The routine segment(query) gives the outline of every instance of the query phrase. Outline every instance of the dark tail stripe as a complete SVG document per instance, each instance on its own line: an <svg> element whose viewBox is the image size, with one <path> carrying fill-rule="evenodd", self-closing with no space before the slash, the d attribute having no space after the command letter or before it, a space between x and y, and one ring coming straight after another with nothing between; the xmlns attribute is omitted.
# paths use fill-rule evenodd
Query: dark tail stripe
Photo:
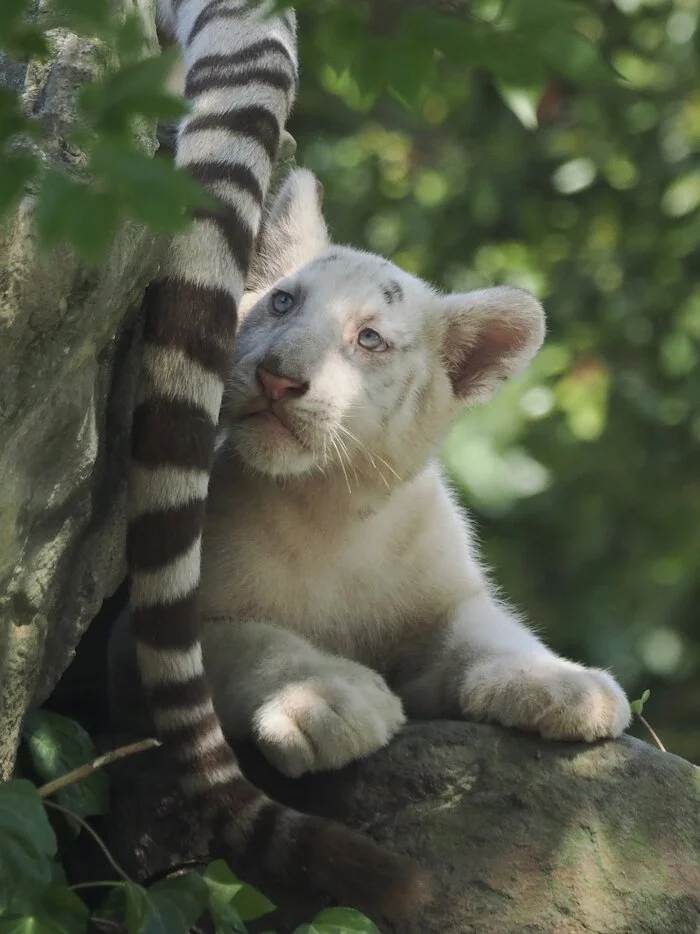
<svg viewBox="0 0 700 934"><path fill-rule="evenodd" d="M274 38L267 38L256 42L245 48L229 54L216 54L206 55L199 58L190 70L189 75L198 75L200 71L211 69L224 70L256 61L265 54L271 53L280 54L288 63L293 73L296 73L295 64L289 52L283 43Z"/></svg>
<svg viewBox="0 0 700 934"><path fill-rule="evenodd" d="M144 466L151 467L166 465L209 470L214 448L216 428L205 411L179 400L148 399L137 407L134 413L132 433L132 453L135 461Z"/></svg>
<svg viewBox="0 0 700 934"><path fill-rule="evenodd" d="M215 833L220 832L224 826L230 827L236 824L237 815L255 801L265 801L267 796L241 775L231 780L224 786L218 784L215 809L216 819L214 829ZM239 846L244 842L247 823L240 822L236 828ZM231 854L231 847L227 846L223 852L229 859ZM207 800L206 792L195 796ZM232 764L237 761L231 752ZM239 852L243 850L245 846L241 846Z"/></svg>
<svg viewBox="0 0 700 934"><path fill-rule="evenodd" d="M199 209L194 212L195 219L202 220L208 220L216 224L226 241L232 256L244 274L248 271L250 264L254 242L253 232L234 206L227 206L217 210Z"/></svg>
<svg viewBox="0 0 700 934"><path fill-rule="evenodd" d="M257 204L261 205L263 200L263 193L259 183L252 171L242 164L211 161L213 162L192 162L187 164L188 172L209 190L211 185L218 182L222 182L235 185L239 188L246 191L253 197Z"/></svg>
<svg viewBox="0 0 700 934"><path fill-rule="evenodd" d="M194 707L206 703L210 698L210 691L208 683L202 674L185 682L177 683L166 683L154 686L149 689L150 700L154 707L162 710ZM178 728L178 739L189 740L202 732L203 720L195 724Z"/></svg>
<svg viewBox="0 0 700 934"><path fill-rule="evenodd" d="M196 592L170 603L151 606L134 606L132 613L132 628L138 639L148 646L165 649L187 650L199 641L200 625L198 611L198 600Z"/></svg>
<svg viewBox="0 0 700 934"><path fill-rule="evenodd" d="M237 9L224 8L214 4L201 11L195 22L185 42L188 47L204 28L211 23L219 20L239 18L244 17L249 13L249 9L245 5Z"/></svg>
<svg viewBox="0 0 700 934"><path fill-rule="evenodd" d="M233 75L217 73L195 76L186 79L185 93L187 98L194 97L213 90L226 89L237 87L246 87L254 82L265 84L288 93L295 87L295 80L288 72L272 68L259 67L255 68L248 68Z"/></svg>
<svg viewBox="0 0 700 934"><path fill-rule="evenodd" d="M259 810L247 832L245 844L246 848L246 859L250 861L250 866L263 866L268 862L270 851L275 843L280 818L284 811L275 801L269 800Z"/></svg>
<svg viewBox="0 0 700 934"><path fill-rule="evenodd" d="M195 116L188 120L182 130L182 136L206 130L224 130L232 134L244 135L255 139L265 150L271 162L275 159L280 136L280 126L273 114L264 107L250 107L229 110L220 113Z"/></svg>
<svg viewBox="0 0 700 934"><path fill-rule="evenodd" d="M224 379L227 373L231 347L237 323L237 308L233 298L224 290L178 280L168 279L152 284L146 294L146 324L143 339L153 344L178 348L199 364ZM162 308L164 313L158 313Z"/></svg>
<svg viewBox="0 0 700 934"><path fill-rule="evenodd" d="M182 555L191 548L200 533L204 521L205 503L201 500L192 502L180 508L146 513L135 518L129 525L127 537L127 557L131 567L137 570L154 570L162 568Z"/></svg>
<svg viewBox="0 0 700 934"><path fill-rule="evenodd" d="M211 712L195 723L175 728L168 732L169 743L175 749L183 749L183 760L187 761L186 751L191 748L204 736L219 725L218 715ZM149 693L153 698L151 702L154 707L160 709L164 709L168 706L160 703L158 696L153 689ZM207 687L206 697L195 703L205 703L209 698L209 692ZM229 752L228 746L224 746ZM162 691L163 687L157 690Z"/></svg>

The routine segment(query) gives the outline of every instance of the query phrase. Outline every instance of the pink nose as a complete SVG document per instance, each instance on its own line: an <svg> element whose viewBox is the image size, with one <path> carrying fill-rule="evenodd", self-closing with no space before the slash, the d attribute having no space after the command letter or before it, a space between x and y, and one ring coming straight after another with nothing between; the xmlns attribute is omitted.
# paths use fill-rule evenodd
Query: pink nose
<svg viewBox="0 0 700 934"><path fill-rule="evenodd" d="M259 366L256 371L258 379L266 397L272 401L277 401L286 397L294 397L303 395L308 387L307 384L297 382L285 376L276 374L268 370L262 366Z"/></svg>

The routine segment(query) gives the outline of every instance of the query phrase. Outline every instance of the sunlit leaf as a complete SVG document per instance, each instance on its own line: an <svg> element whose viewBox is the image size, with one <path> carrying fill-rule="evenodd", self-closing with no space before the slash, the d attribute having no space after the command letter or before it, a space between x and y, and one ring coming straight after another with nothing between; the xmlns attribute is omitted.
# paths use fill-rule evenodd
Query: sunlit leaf
<svg viewBox="0 0 700 934"><path fill-rule="evenodd" d="M238 880L223 860L216 860L208 865L202 875L209 891L209 906L216 925L222 924L227 910L232 908L241 921L252 921L273 911L275 906L263 895L253 887Z"/></svg>
<svg viewBox="0 0 700 934"><path fill-rule="evenodd" d="M22 735L33 766L40 778L46 783L94 759L98 754L88 733L74 720L50 711L40 709L30 712L25 721ZM83 817L106 813L109 803L109 780L105 770L98 770L89 777L66 787L57 793L57 800L63 805ZM99 200L94 198L91 191L89 201L93 211L97 210L97 219L93 218L94 226L103 231L105 221L104 216L100 213Z"/></svg>
<svg viewBox="0 0 700 934"><path fill-rule="evenodd" d="M379 934L378 928L367 918L356 910L344 908L330 908L319 913L310 924L305 924L295 930L294 934Z"/></svg>
<svg viewBox="0 0 700 934"><path fill-rule="evenodd" d="M155 56L128 63L114 73L107 76L104 81L83 87L80 94L81 107L99 131L115 133L122 132L129 126L135 115L153 119L176 120L188 112L184 101L165 91L166 82L177 60L177 54L173 49Z"/></svg>
<svg viewBox="0 0 700 934"><path fill-rule="evenodd" d="M41 242L47 247L63 242L69 242L83 258L90 262L95 262L101 258L116 232L120 215L120 205L115 194L102 192L83 182L78 181L58 171L51 170L44 176L37 200L36 219Z"/></svg>
<svg viewBox="0 0 700 934"><path fill-rule="evenodd" d="M0 216L7 212L22 196L27 185L35 175L37 168L37 160L29 156L17 155L4 157L0 155Z"/></svg>
<svg viewBox="0 0 700 934"><path fill-rule="evenodd" d="M56 854L56 839L36 789L31 782L21 779L0 784L0 902L7 914L31 913L39 906L51 881L52 875L50 858Z"/></svg>
<svg viewBox="0 0 700 934"><path fill-rule="evenodd" d="M184 229L189 222L191 208L209 205L212 201L201 186L167 160L151 158L127 144L115 139L100 139L93 149L90 166L94 174L119 200L121 207L134 217L155 229L167 232Z"/></svg>
<svg viewBox="0 0 700 934"><path fill-rule="evenodd" d="M145 934L187 934L206 908L208 901L208 888L199 873L193 872L162 880L149 888L147 892L148 908L148 921Z"/></svg>
<svg viewBox="0 0 700 934"><path fill-rule="evenodd" d="M17 27L27 7L27 0L4 0L0 5L0 47L4 46L6 40L10 37Z"/></svg>
<svg viewBox="0 0 700 934"><path fill-rule="evenodd" d="M498 81L497 87L502 99L526 128L533 129L538 126L537 107L543 90L541 85L534 88L514 87Z"/></svg>

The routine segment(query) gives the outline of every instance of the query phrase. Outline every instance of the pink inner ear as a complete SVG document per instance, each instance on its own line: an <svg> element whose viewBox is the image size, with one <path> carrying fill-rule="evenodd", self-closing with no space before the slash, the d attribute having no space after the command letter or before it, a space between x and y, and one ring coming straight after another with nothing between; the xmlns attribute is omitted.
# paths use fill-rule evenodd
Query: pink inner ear
<svg viewBox="0 0 700 934"><path fill-rule="evenodd" d="M515 320L491 319L484 323L479 331L471 335L464 334L463 327L454 326L448 330L445 350L448 375L458 396L467 396L485 384L497 383L507 378L512 367L513 358L526 349L530 330L524 322Z"/></svg>

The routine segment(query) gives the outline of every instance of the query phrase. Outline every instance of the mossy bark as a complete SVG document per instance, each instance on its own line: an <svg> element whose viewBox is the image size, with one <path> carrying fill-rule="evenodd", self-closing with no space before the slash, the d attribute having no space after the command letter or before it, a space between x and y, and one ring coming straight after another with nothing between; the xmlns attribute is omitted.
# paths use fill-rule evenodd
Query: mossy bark
<svg viewBox="0 0 700 934"><path fill-rule="evenodd" d="M33 699L44 700L71 659L78 640L103 601L123 577L123 499L131 404L138 365L138 304L144 288L157 269L165 243L141 226L126 223L98 269L86 269L68 248L40 251L35 239L33 196L27 195L0 228L0 556L0 778L10 776L23 715ZM85 155L67 142L80 85L100 74L99 44L60 29L51 33L53 55L42 64L0 63L0 81L20 91L25 111L44 120L48 133L37 153L45 165L84 175ZM152 0L140 0L136 5L143 19L149 52L157 49ZM155 152L155 135L142 132L141 141L145 151ZM133 0L123 0L124 10L134 8Z"/></svg>

